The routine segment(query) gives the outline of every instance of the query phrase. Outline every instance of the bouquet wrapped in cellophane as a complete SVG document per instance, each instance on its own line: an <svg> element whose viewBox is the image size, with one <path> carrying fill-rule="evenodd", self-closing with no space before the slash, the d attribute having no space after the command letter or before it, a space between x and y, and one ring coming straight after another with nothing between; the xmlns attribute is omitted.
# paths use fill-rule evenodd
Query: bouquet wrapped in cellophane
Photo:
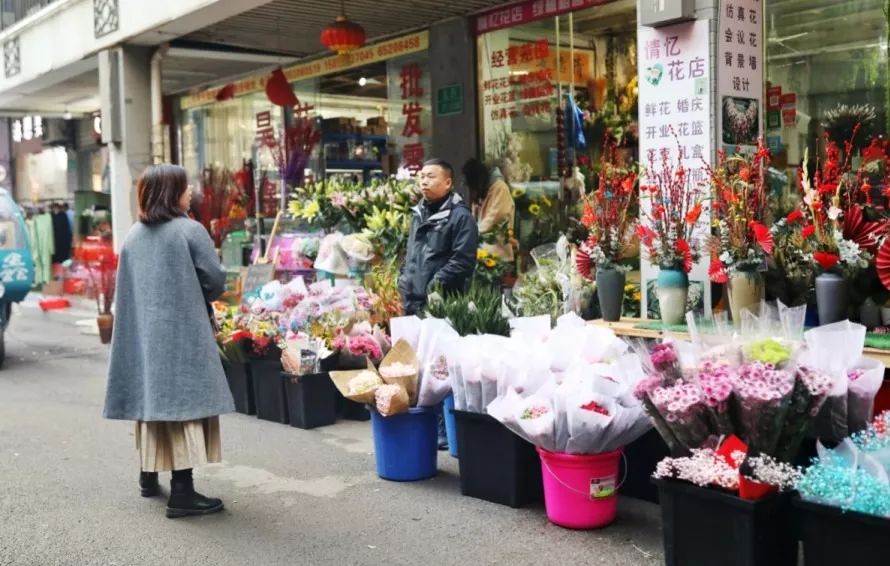
<svg viewBox="0 0 890 566"><path fill-rule="evenodd" d="M857 512L890 518L890 440L890 410L880 415L864 430L854 434L832 450L819 446L819 456L806 471L797 483L796 488L804 500Z"/></svg>
<svg viewBox="0 0 890 566"><path fill-rule="evenodd" d="M762 305L759 317L746 312L741 335L727 336L717 345L701 340L694 344L666 341L655 345L648 354L646 379L639 383L636 392L660 433L674 453L687 453L693 450L716 448L722 438L735 434L746 446L749 454L766 454L784 462L791 462L796 458L803 440L810 431L832 387L832 380L820 364L808 364L802 340L803 318L799 309L787 308L780 304L776 310Z"/></svg>
<svg viewBox="0 0 890 566"><path fill-rule="evenodd" d="M485 411L515 433L535 445L548 451L575 454L591 454L611 451L633 442L651 428L642 406L633 395L634 387L644 375L638 355L627 352L627 345L608 329L586 325L572 313L560 318L555 329L545 333L537 332L520 322L512 327L525 329L499 341L483 340L475 345L475 352L468 351L469 362L462 365L460 374L466 394L464 399L456 398L456 407L474 411L480 404ZM479 395L471 392L472 387L479 387ZM474 371L474 355L479 359ZM477 373L479 385L475 385Z"/></svg>

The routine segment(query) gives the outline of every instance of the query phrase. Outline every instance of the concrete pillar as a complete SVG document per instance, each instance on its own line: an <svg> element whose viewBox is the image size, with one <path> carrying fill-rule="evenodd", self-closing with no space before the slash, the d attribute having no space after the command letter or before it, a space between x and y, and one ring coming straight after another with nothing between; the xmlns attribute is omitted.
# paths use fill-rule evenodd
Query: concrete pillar
<svg viewBox="0 0 890 566"><path fill-rule="evenodd" d="M430 31L429 63L431 75L433 118L434 122L432 148L433 156L444 159L449 162L459 171L465 161L473 157L479 156L478 145L477 97L475 63L475 39L470 30L469 20L462 18L454 18L433 25ZM440 88L457 84L463 87L463 113L446 116L437 115L437 94ZM456 182L460 183L459 177Z"/></svg>
<svg viewBox="0 0 890 566"><path fill-rule="evenodd" d="M99 84L102 103L102 129L103 141L108 142L113 234L115 249L119 250L127 232L136 220L137 206L135 183L141 173L151 162L151 48L124 46L102 51L99 55Z"/></svg>

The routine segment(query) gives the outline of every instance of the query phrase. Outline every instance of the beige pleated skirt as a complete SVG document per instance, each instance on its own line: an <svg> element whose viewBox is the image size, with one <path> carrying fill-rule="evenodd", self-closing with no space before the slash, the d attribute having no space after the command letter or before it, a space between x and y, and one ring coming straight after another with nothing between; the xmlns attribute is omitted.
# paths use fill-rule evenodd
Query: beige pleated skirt
<svg viewBox="0 0 890 566"><path fill-rule="evenodd" d="M140 453L141 469L146 472L163 472L193 468L208 464L221 462L221 445L219 417L215 416L199 420L180 422L147 422L137 421L135 435L137 449Z"/></svg>

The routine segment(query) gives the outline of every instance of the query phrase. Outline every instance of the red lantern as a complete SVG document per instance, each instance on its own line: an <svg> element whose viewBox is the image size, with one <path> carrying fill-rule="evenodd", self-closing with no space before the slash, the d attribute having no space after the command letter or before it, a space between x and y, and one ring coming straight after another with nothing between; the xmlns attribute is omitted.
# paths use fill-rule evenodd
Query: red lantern
<svg viewBox="0 0 890 566"><path fill-rule="evenodd" d="M365 44L366 34L362 26L348 20L344 12L337 16L336 21L322 30L321 37L321 41L323 45L340 55L345 55L361 47Z"/></svg>

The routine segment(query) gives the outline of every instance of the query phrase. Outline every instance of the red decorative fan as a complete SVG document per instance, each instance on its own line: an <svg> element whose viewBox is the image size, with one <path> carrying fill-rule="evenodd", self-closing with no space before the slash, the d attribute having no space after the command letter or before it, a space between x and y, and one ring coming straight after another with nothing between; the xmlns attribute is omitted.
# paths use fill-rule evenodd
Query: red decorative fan
<svg viewBox="0 0 890 566"><path fill-rule="evenodd" d="M877 246L881 236L887 231L888 227L887 222L877 221L867 221L862 208L858 206L853 206L844 215L843 235L845 239L853 241L866 251L873 252Z"/></svg>
<svg viewBox="0 0 890 566"><path fill-rule="evenodd" d="M685 239L678 239L676 243L676 248L683 258L683 267L685 272L688 273L692 270L693 264L692 258L691 249L688 243Z"/></svg>
<svg viewBox="0 0 890 566"><path fill-rule="evenodd" d="M727 283L729 279L728 274L724 265L718 258L713 258L709 267L709 277L712 282L717 283Z"/></svg>
<svg viewBox="0 0 890 566"><path fill-rule="evenodd" d="M890 289L890 239L888 237L880 247L877 253L876 262L876 267L877 273L883 285L888 289Z"/></svg>
<svg viewBox="0 0 890 566"><path fill-rule="evenodd" d="M760 246L767 255L772 254L774 246L773 237L769 229L764 225L758 222L752 222L751 227L752 231Z"/></svg>
<svg viewBox="0 0 890 566"><path fill-rule="evenodd" d="M580 275L586 279L592 280L593 261L589 254L584 250L583 246L576 249L575 254L575 261L576 267Z"/></svg>

